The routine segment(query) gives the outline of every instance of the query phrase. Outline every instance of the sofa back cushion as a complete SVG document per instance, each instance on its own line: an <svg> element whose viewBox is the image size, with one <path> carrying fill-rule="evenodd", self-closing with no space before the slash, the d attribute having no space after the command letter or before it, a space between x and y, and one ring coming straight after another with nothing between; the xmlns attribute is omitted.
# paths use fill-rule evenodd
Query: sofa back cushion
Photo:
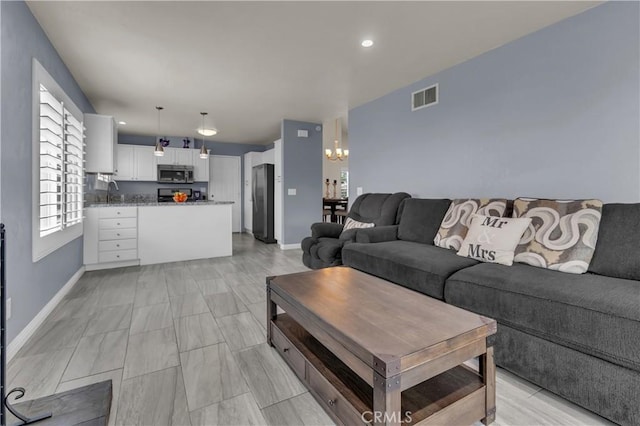
<svg viewBox="0 0 640 426"><path fill-rule="evenodd" d="M418 199L412 198L404 200L400 218L398 232L398 239L402 240L422 243L432 245L436 234L451 202L451 199Z"/></svg>
<svg viewBox="0 0 640 426"><path fill-rule="evenodd" d="M372 223L376 226L384 226L396 224L397 211L402 201L411 196L407 193L401 192L392 194L386 193L369 193L359 196L354 202L348 214L348 217L358 222L367 223Z"/></svg>
<svg viewBox="0 0 640 426"><path fill-rule="evenodd" d="M640 280L640 222L640 203L633 204L605 204L602 211L602 215L596 248L589 270L594 273L611 277L635 280Z"/></svg>

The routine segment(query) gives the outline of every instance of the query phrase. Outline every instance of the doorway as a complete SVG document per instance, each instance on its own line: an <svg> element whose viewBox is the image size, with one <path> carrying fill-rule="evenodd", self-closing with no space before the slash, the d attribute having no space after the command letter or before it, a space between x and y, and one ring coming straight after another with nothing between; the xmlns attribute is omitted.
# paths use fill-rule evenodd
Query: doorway
<svg viewBox="0 0 640 426"><path fill-rule="evenodd" d="M241 201L241 160L239 156L210 155L209 175L209 201L230 201L234 202L232 209L232 232L241 232L241 220L242 216Z"/></svg>

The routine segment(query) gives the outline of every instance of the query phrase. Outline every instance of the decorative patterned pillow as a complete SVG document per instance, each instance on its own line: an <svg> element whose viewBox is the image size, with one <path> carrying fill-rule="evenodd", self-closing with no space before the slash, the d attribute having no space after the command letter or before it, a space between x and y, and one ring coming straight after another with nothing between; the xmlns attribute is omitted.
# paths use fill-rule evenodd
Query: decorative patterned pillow
<svg viewBox="0 0 640 426"><path fill-rule="evenodd" d="M484 262L493 263L497 263L509 266L513 264L514 256L514 251L524 232L531 223L531 219L527 218L507 218L491 216L487 216L475 214L470 220L470 224L469 229L460 249L456 254Z"/></svg>
<svg viewBox="0 0 640 426"><path fill-rule="evenodd" d="M580 200L552 200L519 198L514 201L513 217L527 217L533 219L516 249L515 261L539 267L571 273L580 274L587 272L591 260L595 251L603 203L598 199Z"/></svg>
<svg viewBox="0 0 640 426"><path fill-rule="evenodd" d="M507 199L492 199L484 198L482 199L456 199L452 201L444 217L439 230L434 239L434 245L444 248L459 250L469 228L471 217L475 214L503 217L507 206Z"/></svg>
<svg viewBox="0 0 640 426"><path fill-rule="evenodd" d="M375 226L375 224L373 223L368 223L356 221L349 217L347 217L342 232L344 232L350 229L366 228L370 228Z"/></svg>

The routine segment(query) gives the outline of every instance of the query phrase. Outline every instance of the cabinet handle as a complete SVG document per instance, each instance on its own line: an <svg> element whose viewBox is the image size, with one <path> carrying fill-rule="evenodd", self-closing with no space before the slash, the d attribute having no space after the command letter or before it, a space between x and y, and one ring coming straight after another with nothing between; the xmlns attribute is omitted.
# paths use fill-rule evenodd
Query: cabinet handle
<svg viewBox="0 0 640 426"><path fill-rule="evenodd" d="M117 233L117 236L120 236L120 233Z"/></svg>
<svg viewBox="0 0 640 426"><path fill-rule="evenodd" d="M289 348L284 348L283 351L285 353L287 353L289 350Z"/></svg>
<svg viewBox="0 0 640 426"><path fill-rule="evenodd" d="M330 406L334 406L337 401L335 400L337 399L329 399L328 401L328 405Z"/></svg>
<svg viewBox="0 0 640 426"><path fill-rule="evenodd" d="M119 211L118 210L117 215L120 215L122 213Z"/></svg>
<svg viewBox="0 0 640 426"><path fill-rule="evenodd" d="M118 245L117 243L116 247L120 247L119 243Z"/></svg>
<svg viewBox="0 0 640 426"><path fill-rule="evenodd" d="M116 255L117 258L120 258L120 255Z"/></svg>
<svg viewBox="0 0 640 426"><path fill-rule="evenodd" d="M117 223L118 226L120 226L120 223Z"/></svg>

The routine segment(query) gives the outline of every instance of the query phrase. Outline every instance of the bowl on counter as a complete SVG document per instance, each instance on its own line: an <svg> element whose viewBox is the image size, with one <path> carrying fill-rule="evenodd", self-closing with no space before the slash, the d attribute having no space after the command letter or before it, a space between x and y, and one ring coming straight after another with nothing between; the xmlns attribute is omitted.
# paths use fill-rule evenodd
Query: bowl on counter
<svg viewBox="0 0 640 426"><path fill-rule="evenodd" d="M187 194L180 192L176 192L173 196L173 200L177 203L182 203L186 202L188 198Z"/></svg>

